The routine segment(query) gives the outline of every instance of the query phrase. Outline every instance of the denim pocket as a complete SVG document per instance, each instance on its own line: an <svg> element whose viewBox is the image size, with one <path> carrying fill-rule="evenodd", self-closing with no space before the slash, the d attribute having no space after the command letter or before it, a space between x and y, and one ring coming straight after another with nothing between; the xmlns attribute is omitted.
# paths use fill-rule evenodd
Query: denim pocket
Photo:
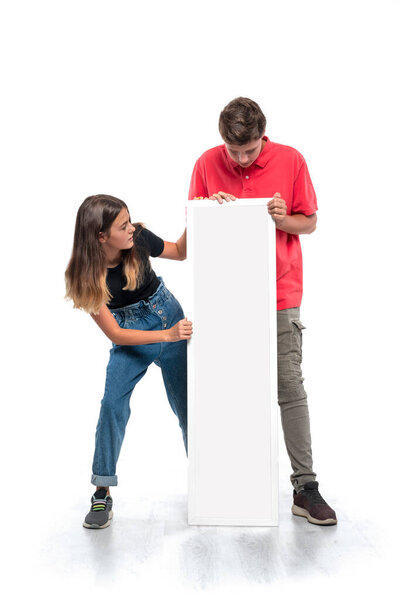
<svg viewBox="0 0 400 600"><path fill-rule="evenodd" d="M165 311L167 318L168 326L171 327L179 321L184 318L183 310L180 304L173 295L165 304Z"/></svg>
<svg viewBox="0 0 400 600"><path fill-rule="evenodd" d="M126 329L142 329L139 325L139 323L143 320L139 317L133 316L128 316L124 322L124 323L122 327Z"/></svg>
<svg viewBox="0 0 400 600"><path fill-rule="evenodd" d="M125 319L123 313L110 311L112 314L117 322L118 326L123 328Z"/></svg>

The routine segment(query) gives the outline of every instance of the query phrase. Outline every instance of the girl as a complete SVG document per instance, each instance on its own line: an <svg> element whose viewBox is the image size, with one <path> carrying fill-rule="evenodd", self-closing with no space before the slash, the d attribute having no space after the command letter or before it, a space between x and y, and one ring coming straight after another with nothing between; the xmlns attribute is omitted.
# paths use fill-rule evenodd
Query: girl
<svg viewBox="0 0 400 600"><path fill-rule="evenodd" d="M72 255L66 271L66 298L72 299L75 307L87 311L112 343L106 377L105 390L97 425L91 483L97 486L91 501L91 508L82 525L88 528L104 528L109 526L113 513L109 486L117 486L116 466L130 413L129 401L132 391L151 363L157 364L161 369L168 400L179 421L187 455L187 422L186 345L192 334L192 323L185 319L179 303L152 269L148 256L182 260L186 259L186 230L176 243L164 241L139 223L132 224L126 203L112 196L97 195L86 198L77 213Z"/></svg>

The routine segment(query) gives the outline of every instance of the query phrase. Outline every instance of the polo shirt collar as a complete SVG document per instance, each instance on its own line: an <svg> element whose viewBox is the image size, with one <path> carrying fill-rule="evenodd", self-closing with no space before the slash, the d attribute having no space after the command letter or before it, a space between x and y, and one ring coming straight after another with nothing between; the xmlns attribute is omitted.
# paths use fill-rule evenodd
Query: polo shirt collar
<svg viewBox="0 0 400 600"><path fill-rule="evenodd" d="M257 166L261 168L264 168L268 161L269 155L268 157L270 151L272 147L272 143L267 136L263 136L263 140L266 142L262 150L257 158L251 166ZM230 167L235 170L243 171L247 170L231 159L226 149L225 143L223 144L224 152L227 162Z"/></svg>
<svg viewBox="0 0 400 600"><path fill-rule="evenodd" d="M263 148L253 165L256 165L262 168L264 168L269 158L269 153L272 147L272 143L268 137L267 136L263 136L263 140L266 142Z"/></svg>

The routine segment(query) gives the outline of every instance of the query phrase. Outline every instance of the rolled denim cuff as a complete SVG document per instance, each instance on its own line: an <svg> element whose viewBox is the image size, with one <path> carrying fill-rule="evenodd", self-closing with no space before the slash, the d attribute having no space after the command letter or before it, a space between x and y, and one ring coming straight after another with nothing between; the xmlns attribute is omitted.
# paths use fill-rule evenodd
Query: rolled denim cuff
<svg viewBox="0 0 400 600"><path fill-rule="evenodd" d="M117 486L118 484L118 480L117 476L105 476L92 474L91 481L92 484L98 486L102 486L106 487L111 486Z"/></svg>

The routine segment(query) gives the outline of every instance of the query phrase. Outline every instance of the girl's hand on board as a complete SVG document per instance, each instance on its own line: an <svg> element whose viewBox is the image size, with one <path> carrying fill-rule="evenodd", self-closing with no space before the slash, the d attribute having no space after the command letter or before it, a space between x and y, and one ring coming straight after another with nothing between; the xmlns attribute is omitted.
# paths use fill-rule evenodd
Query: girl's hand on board
<svg viewBox="0 0 400 600"><path fill-rule="evenodd" d="M185 318L181 320L168 330L166 330L166 335L167 339L166 341L170 342L174 342L183 340L187 340L191 338L193 331L192 323Z"/></svg>

